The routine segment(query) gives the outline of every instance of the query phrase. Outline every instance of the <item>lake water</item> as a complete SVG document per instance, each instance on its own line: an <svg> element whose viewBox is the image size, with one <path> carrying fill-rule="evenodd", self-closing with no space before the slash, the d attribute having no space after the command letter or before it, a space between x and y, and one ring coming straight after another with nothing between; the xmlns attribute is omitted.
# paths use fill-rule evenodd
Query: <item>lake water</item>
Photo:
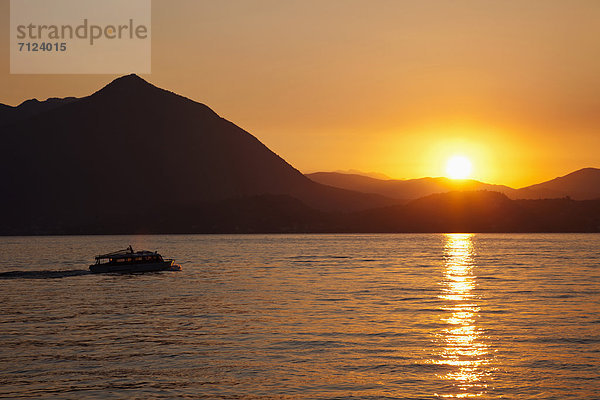
<svg viewBox="0 0 600 400"><path fill-rule="evenodd" d="M287 398L427 399L463 397L525 399L600 398L600 234L536 235L436 234L430 235L213 235L22 237L0 237L0 397L87 398ZM129 246L157 251L180 262L184 271L129 275L91 275L86 270L95 255Z"/></svg>

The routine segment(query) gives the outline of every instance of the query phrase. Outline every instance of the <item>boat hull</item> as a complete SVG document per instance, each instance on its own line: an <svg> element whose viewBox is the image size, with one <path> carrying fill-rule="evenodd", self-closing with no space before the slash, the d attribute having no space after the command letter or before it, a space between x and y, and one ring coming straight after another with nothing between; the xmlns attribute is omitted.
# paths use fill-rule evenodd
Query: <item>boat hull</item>
<svg viewBox="0 0 600 400"><path fill-rule="evenodd" d="M92 273L136 273L149 272L166 271L181 270L180 266L173 263L173 261L164 261L164 262L129 264L92 264L89 268Z"/></svg>

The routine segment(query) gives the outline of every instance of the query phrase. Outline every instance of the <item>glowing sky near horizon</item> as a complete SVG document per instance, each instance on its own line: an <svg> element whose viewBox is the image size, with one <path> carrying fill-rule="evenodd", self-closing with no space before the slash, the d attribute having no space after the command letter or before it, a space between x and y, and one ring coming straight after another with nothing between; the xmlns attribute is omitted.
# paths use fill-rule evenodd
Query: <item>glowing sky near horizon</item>
<svg viewBox="0 0 600 400"><path fill-rule="evenodd" d="M446 175L446 162L453 154L462 154L473 163L473 179L519 187L543 181L585 167L600 167L600 23L600 1L516 0L476 1L410 1L298 0L282 2L277 0L212 2L192 0L154 0L152 14L152 74L143 77L154 84L206 104L220 114L255 135L263 143L303 172L355 169L383 173L396 179ZM4 60L0 65L0 103L15 105L26 99L88 95L116 77L108 75L9 75L8 67L9 0L0 0L0 50Z"/></svg>

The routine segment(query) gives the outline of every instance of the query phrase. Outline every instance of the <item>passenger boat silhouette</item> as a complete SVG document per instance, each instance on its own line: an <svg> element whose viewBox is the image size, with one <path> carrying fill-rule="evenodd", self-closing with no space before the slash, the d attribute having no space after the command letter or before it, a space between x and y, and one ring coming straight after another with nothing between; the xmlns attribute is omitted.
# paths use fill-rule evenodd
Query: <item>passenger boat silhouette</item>
<svg viewBox="0 0 600 400"><path fill-rule="evenodd" d="M97 263L90 265L89 269L93 273L109 273L113 272L120 273L152 272L161 271L177 271L181 270L181 266L174 263L174 259L164 259L159 253L145 250L138 251L134 251L131 245L126 249L114 252L100 255L95 257Z"/></svg>

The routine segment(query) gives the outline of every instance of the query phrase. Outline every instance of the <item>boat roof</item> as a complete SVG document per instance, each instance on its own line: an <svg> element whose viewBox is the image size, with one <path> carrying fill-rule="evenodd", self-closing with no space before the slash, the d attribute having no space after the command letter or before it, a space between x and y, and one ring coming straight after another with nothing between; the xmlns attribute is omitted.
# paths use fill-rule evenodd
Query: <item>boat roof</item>
<svg viewBox="0 0 600 400"><path fill-rule="evenodd" d="M161 254L155 251L154 252L146 250L134 251L130 245L129 248L109 253L95 256L95 259L105 259L110 258L114 259L125 258L145 256L156 256Z"/></svg>

